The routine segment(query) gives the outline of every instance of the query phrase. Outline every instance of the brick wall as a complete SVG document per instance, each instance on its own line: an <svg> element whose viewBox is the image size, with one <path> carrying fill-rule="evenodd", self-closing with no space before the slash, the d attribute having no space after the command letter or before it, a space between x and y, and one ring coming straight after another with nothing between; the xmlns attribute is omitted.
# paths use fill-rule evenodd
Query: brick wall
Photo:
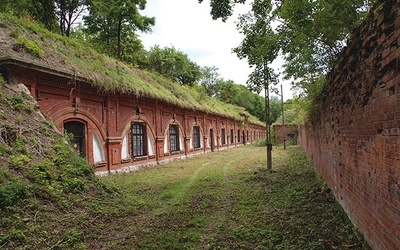
<svg viewBox="0 0 400 250"><path fill-rule="evenodd" d="M297 144L298 132L298 126L296 125L286 125L284 126L280 124L274 124L272 127L273 132L274 136L274 142L279 144L283 144L284 140L288 143L293 144Z"/></svg>
<svg viewBox="0 0 400 250"><path fill-rule="evenodd" d="M400 69L400 0L378 1L376 9L371 12L367 21L356 30L333 70L327 76L327 87L319 99L319 105L316 105L317 113L300 131L300 141L319 174L324 178L353 222L363 234L373 249L400 249Z"/></svg>
<svg viewBox="0 0 400 250"><path fill-rule="evenodd" d="M73 138L73 146L76 152L94 165L97 174L103 174L134 171L145 166L185 158L191 156L234 147L255 141L265 137L265 126L257 124L253 124L244 117L236 118L229 117L198 110L188 109L150 98L125 95L114 93L101 93L84 79L71 79L71 74L42 66L34 62L26 63L17 58L7 57L0 59L0 73L4 74L6 80L11 84L23 83L36 100L41 112L48 120L52 121L57 129L61 132L67 127L75 131L83 131ZM131 129L134 123L145 127L140 134L144 139L134 148L139 148L144 151L134 154L133 137ZM194 147L194 127L199 128L200 147ZM170 132L170 125L178 128L176 139L171 140ZM239 132L231 135L230 130ZM171 143L178 146L171 149Z"/></svg>

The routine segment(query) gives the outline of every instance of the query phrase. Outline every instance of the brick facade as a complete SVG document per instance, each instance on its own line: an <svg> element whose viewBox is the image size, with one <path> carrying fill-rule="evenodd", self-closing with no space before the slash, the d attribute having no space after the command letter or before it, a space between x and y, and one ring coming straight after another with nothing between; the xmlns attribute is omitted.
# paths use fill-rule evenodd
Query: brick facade
<svg viewBox="0 0 400 250"><path fill-rule="evenodd" d="M287 125L283 126L282 124L274 124L272 129L274 134L274 142L279 144L283 144L284 140L288 143L293 144L297 144L298 136L298 126L296 125Z"/></svg>
<svg viewBox="0 0 400 250"><path fill-rule="evenodd" d="M265 127L255 124L249 123L245 117L240 120L196 110L190 110L153 99L117 94L108 94L100 93L83 79L74 76L69 73L43 67L30 63L26 63L14 58L1 58L0 63L2 73L11 84L23 83L37 101L41 111L45 117L54 123L57 129L62 132L69 127L74 133L72 144L78 153L85 157L95 168L97 174L103 174L133 171L145 166L187 157L195 155L242 145L265 137ZM136 123L144 131L143 136L138 145L143 145L144 152L135 157L132 150L133 146L132 127ZM177 127L176 144L171 144L170 125ZM194 147L194 127L197 127L199 143Z"/></svg>
<svg viewBox="0 0 400 250"><path fill-rule="evenodd" d="M333 70L327 76L327 87L322 94L314 114L300 132L300 141L319 174L323 177L353 222L363 234L373 249L400 249L400 60L400 0L378 1L376 9L372 11L367 21L356 30Z"/></svg>

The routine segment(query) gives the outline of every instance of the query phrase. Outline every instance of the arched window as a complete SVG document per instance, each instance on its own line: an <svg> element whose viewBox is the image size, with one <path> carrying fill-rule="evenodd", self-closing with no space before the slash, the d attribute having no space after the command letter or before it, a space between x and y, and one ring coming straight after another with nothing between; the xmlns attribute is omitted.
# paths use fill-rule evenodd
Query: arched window
<svg viewBox="0 0 400 250"><path fill-rule="evenodd" d="M70 134L72 138L70 140L71 145L78 156L85 157L86 155L85 131L85 126L83 123L76 121L70 121L64 123L64 134L65 132L69 134Z"/></svg>
<svg viewBox="0 0 400 250"><path fill-rule="evenodd" d="M222 128L221 131L221 144L224 145L226 144L226 132L225 128Z"/></svg>
<svg viewBox="0 0 400 250"><path fill-rule="evenodd" d="M169 128L170 146L170 152L175 152L180 151L179 131L179 127L176 125L171 124Z"/></svg>
<svg viewBox="0 0 400 250"><path fill-rule="evenodd" d="M132 145L132 156L135 157L146 156L147 154L147 142L146 129L146 125L143 123L132 123L131 125Z"/></svg>
<svg viewBox="0 0 400 250"><path fill-rule="evenodd" d="M201 148L200 131L200 127L198 126L194 126L193 129L193 145L194 149L198 149Z"/></svg>

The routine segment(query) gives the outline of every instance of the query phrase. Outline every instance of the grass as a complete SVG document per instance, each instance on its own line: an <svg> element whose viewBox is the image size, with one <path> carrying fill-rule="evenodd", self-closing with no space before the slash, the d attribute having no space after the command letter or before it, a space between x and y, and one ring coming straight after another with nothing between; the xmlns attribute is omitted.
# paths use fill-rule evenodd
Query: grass
<svg viewBox="0 0 400 250"><path fill-rule="evenodd" d="M145 97L165 102L179 107L201 111L220 115L238 120L242 119L242 115L249 115L249 121L254 124L265 125L256 118L249 114L244 108L224 103L216 99L201 95L195 88L187 86L183 86L164 77L156 73L138 69L114 59L101 54L92 49L86 42L52 33L41 26L29 20L17 18L8 14L0 13L0 31L9 35L9 43L13 46L7 46L0 49L0 56L16 56L25 59L33 60L38 63L56 69L62 69L71 73L71 77L75 76L84 78L95 88L100 92L104 93L117 93L138 98Z"/></svg>
<svg viewBox="0 0 400 250"><path fill-rule="evenodd" d="M120 217L113 220L111 227L119 226L123 230L108 239L108 248L117 247L120 249L293 249L369 249L360 239L352 225L323 182L316 175L298 146L291 146L288 150L278 149L274 151L273 171L265 170L265 147L246 146L239 148L215 153L156 167L128 175L112 176L102 179L106 184L114 186L121 192L125 204L118 212Z"/></svg>
<svg viewBox="0 0 400 250"><path fill-rule="evenodd" d="M0 249L347 249L368 249L355 232L354 228L323 182L316 177L303 152L298 146L291 146L285 151L279 147L273 151L273 171L265 170L266 148L249 145L145 169L131 174L111 176L99 179L94 176L93 169L83 159L76 156L59 134L54 131L52 124L30 109L33 99L29 97L22 98L4 83L0 91L0 110L5 114L0 121Z"/></svg>

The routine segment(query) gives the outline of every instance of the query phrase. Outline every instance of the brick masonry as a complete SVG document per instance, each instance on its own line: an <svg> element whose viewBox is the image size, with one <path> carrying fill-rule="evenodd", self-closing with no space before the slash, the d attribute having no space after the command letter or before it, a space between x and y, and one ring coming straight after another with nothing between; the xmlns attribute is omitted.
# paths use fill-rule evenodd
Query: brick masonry
<svg viewBox="0 0 400 250"><path fill-rule="evenodd" d="M10 84L24 84L36 100L40 110L47 119L53 122L56 128L62 133L66 124L71 122L84 127L80 142L75 144L89 163L93 164L98 175L133 171L147 166L185 158L196 155L243 145L265 137L265 126L250 123L243 115L241 119L214 114L198 110L187 109L150 98L100 92L83 79L79 78L75 79L71 73L59 71L38 65L33 62L26 63L18 58L0 58L0 71ZM132 156L132 146L130 134L132 123L146 124L146 141L148 153L139 157ZM169 128L171 124L178 127L179 147L177 151L170 150L170 141ZM193 147L194 127L199 127L200 133L200 147ZM124 138L129 138L130 142L126 143L129 153L123 153L124 147Z"/></svg>
<svg viewBox="0 0 400 250"><path fill-rule="evenodd" d="M368 18L354 33L333 69L327 76L327 86L317 102L315 113L300 130L300 142L319 173L331 188L337 199L356 226L363 234L373 249L400 249L400 59L400 0L385 1L381 0L371 12Z"/></svg>

